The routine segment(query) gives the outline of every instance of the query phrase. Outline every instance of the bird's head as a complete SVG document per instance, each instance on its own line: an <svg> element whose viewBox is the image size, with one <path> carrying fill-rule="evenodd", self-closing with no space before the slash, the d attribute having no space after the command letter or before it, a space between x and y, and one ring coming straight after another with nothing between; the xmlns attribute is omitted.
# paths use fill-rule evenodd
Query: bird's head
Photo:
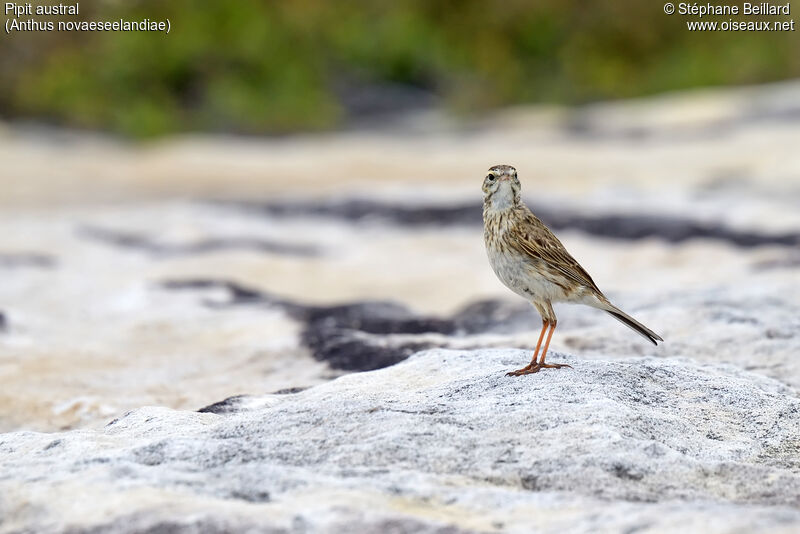
<svg viewBox="0 0 800 534"><path fill-rule="evenodd" d="M520 194L521 186L518 178L516 169L509 165L495 165L489 169L483 183L482 189L484 194L484 203L493 209L505 209L517 206L520 202Z"/></svg>

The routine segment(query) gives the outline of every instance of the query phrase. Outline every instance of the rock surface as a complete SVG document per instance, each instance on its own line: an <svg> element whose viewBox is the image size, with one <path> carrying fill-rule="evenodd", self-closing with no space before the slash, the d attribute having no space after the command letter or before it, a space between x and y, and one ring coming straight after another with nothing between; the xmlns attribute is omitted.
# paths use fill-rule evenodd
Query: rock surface
<svg viewBox="0 0 800 534"><path fill-rule="evenodd" d="M476 532L583 532L612 531L795 532L800 522L800 401L793 390L773 380L726 365L699 364L690 360L643 357L585 361L557 352L550 359L574 364L574 370L549 370L517 379L504 375L530 357L525 351L496 349L477 351L430 350L384 370L348 375L298 393L232 399L226 408L197 413L158 408L140 408L100 429L48 434L21 432L0 435L0 532Z"/></svg>

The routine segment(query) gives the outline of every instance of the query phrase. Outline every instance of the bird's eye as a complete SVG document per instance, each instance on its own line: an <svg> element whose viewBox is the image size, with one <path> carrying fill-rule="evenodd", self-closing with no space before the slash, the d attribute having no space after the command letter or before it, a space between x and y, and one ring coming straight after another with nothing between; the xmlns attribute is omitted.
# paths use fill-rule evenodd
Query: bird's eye
<svg viewBox="0 0 800 534"><path fill-rule="evenodd" d="M487 180L491 182L495 180L495 175L491 174L490 174L488 175L487 176Z"/></svg>

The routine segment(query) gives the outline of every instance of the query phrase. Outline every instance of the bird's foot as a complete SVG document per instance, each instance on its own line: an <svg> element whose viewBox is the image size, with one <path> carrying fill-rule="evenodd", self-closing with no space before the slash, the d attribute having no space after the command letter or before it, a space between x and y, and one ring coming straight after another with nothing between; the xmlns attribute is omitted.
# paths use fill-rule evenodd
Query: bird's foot
<svg viewBox="0 0 800 534"><path fill-rule="evenodd" d="M547 368L551 368L558 369L566 367L567 368L572 368L572 366L567 364L547 363L537 363L535 364L531 364L521 369L507 373L507 376L520 376L539 372L542 369Z"/></svg>
<svg viewBox="0 0 800 534"><path fill-rule="evenodd" d="M506 376L520 376L534 373L538 372L542 367L538 364L530 364L523 368L513 371L507 373Z"/></svg>
<svg viewBox="0 0 800 534"><path fill-rule="evenodd" d="M541 363L537 365L540 368L553 368L558 369L566 367L567 368L572 368L572 366L567 364L559 364L545 363Z"/></svg>

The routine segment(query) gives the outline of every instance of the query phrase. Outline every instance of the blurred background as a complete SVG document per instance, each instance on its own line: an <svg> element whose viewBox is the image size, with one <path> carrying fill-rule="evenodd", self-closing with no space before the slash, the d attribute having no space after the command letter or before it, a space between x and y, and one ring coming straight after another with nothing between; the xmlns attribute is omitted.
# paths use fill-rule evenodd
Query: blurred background
<svg viewBox="0 0 800 534"><path fill-rule="evenodd" d="M552 348L588 358L632 354L725 361L798 385L800 234L800 34L796 32L688 32L684 15L665 15L662 3L627 0L615 2L292 1L102 1L80 2L80 16L35 20L170 20L171 32L18 32L3 35L0 60L0 430L93 427L142 404L195 410L229 396L307 387L347 372L380 368L428 346L534 346L539 327L537 316L496 281L483 253L480 185L488 166L505 162L518 168L525 197L613 300L669 341L658 350L594 311L561 307ZM791 16L734 17L738 20L791 20Z"/></svg>
<svg viewBox="0 0 800 534"><path fill-rule="evenodd" d="M377 116L434 108L462 116L522 103L575 104L648 95L687 88L770 82L800 76L799 32L690 32L685 27L686 16L664 14L661 4L631 0L608 3L589 3L571 0L508 1L499 6L483 1L317 1L278 2L247 0L228 3L180 0L174 2L97 0L80 3L81 15L60 20L171 20L170 35L141 32L31 32L6 35L0 60L0 112L9 119L39 119L64 126L97 129L138 139L186 131L274 134L335 129ZM740 20L778 20L767 17L736 17Z"/></svg>

